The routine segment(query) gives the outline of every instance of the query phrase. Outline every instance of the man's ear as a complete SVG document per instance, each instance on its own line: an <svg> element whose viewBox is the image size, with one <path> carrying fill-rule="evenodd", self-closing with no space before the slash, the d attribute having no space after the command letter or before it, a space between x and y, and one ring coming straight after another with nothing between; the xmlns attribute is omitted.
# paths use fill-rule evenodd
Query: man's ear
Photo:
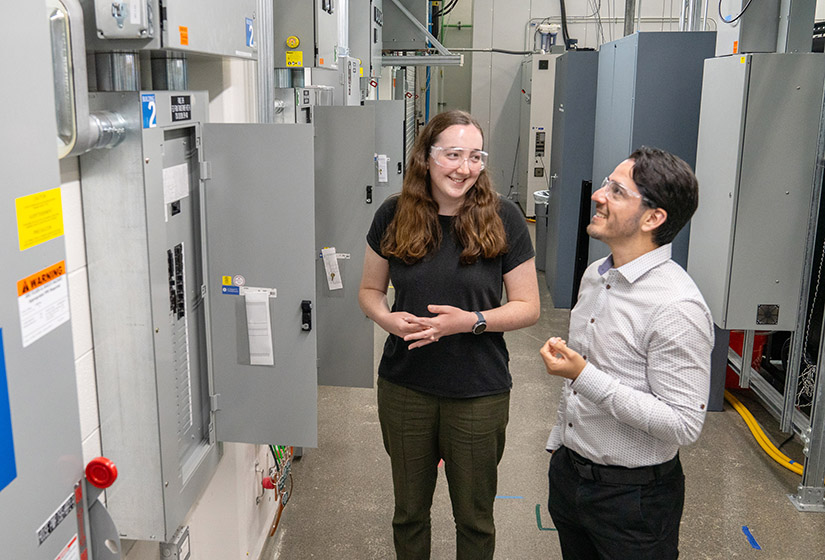
<svg viewBox="0 0 825 560"><path fill-rule="evenodd" d="M663 224L664 224L667 218L667 211L661 208L656 208L647 210L644 218L643 218L641 226L643 231L648 232L652 232Z"/></svg>

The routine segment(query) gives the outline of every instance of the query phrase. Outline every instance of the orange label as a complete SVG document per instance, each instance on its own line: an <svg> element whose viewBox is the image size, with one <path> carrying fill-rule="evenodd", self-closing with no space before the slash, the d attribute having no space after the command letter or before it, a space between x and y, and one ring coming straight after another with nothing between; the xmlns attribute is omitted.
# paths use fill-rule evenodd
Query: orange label
<svg viewBox="0 0 825 560"><path fill-rule="evenodd" d="M738 41L734 41L733 46L733 54L737 54L738 52Z"/></svg>
<svg viewBox="0 0 825 560"><path fill-rule="evenodd" d="M21 296L49 282L58 278L66 273L65 266L65 261L61 261L34 274L24 279L17 282L18 296Z"/></svg>
<svg viewBox="0 0 825 560"><path fill-rule="evenodd" d="M324 58L320 58L319 60L319 64L322 65L324 64Z"/></svg>
<svg viewBox="0 0 825 560"><path fill-rule="evenodd" d="M188 31L188 27L183 26L179 26L180 40L181 45L185 45L188 46L189 44Z"/></svg>

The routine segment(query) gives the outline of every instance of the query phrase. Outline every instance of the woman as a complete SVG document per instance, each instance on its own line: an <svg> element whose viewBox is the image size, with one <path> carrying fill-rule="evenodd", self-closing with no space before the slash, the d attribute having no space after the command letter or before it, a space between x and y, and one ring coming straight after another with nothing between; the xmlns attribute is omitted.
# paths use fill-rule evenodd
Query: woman
<svg viewBox="0 0 825 560"><path fill-rule="evenodd" d="M539 298L532 243L520 209L494 192L487 172L481 127L467 112L451 111L434 117L418 136L412 151L401 195L388 198L376 213L370 230L359 299L363 312L389 333L379 368L378 406L384 444L391 460L395 500L393 523L396 558L420 560L430 557L430 512L439 462L443 457L456 526L457 559L492 559L495 542L493 507L497 484L497 467L503 453L512 382L503 332L535 324L539 314ZM390 279L396 292L393 307L388 306L387 291ZM507 293L507 303L502 305L502 283Z"/></svg>

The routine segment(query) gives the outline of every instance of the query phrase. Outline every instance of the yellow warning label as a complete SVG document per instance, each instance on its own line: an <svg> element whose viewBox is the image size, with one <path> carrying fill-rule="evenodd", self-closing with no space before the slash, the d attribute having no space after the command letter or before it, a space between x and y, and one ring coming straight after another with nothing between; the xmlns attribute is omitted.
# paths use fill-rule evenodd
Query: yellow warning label
<svg viewBox="0 0 825 560"><path fill-rule="evenodd" d="M746 62L746 57L744 56L743 55L740 59L740 63L745 64Z"/></svg>
<svg viewBox="0 0 825 560"><path fill-rule="evenodd" d="M64 229L62 207L61 190L60 187L18 198L15 201L19 242L20 250L22 251L63 235Z"/></svg>
<svg viewBox="0 0 825 560"><path fill-rule="evenodd" d="M65 274L65 260L44 269L28 277L17 282L18 296L22 296L27 293L51 281L56 279Z"/></svg>
<svg viewBox="0 0 825 560"><path fill-rule="evenodd" d="M232 276L228 276L224 275L223 277L222 275L222 285L227 285L231 286L233 284L232 281Z"/></svg>
<svg viewBox="0 0 825 560"><path fill-rule="evenodd" d="M286 67L303 67L303 51L286 51Z"/></svg>

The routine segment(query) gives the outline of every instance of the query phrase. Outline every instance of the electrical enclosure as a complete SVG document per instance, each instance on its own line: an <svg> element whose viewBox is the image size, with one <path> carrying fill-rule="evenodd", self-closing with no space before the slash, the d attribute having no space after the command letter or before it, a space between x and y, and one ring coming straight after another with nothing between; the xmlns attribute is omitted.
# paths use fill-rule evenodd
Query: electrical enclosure
<svg viewBox="0 0 825 560"><path fill-rule="evenodd" d="M691 228L688 271L701 289L717 325L725 330L796 330L811 204L818 162L817 155L825 73L820 54L752 54L717 58L706 61L696 165L701 200ZM770 235L765 234L766 224L770 224Z"/></svg>
<svg viewBox="0 0 825 560"><path fill-rule="evenodd" d="M362 71L361 77L368 78L377 78L381 76L382 62L383 34L384 17L383 12L383 0L350 0L349 8L350 52L351 56L360 60Z"/></svg>
<svg viewBox="0 0 825 560"><path fill-rule="evenodd" d="M84 481L84 467L69 302L69 276L64 238L63 206L57 153L55 147L56 128L47 14L42 3L16 2L4 6L5 14L13 23L0 38L4 52L16 54L3 57L0 66L4 75L16 77L18 86L6 90L0 112L4 126L0 130L0 163L4 177L0 183L0 263L0 402L0 541L7 557L34 560L55 560L65 548L79 555L92 553ZM35 106L45 109L37 112L23 109ZM38 227L52 234L43 236Z"/></svg>
<svg viewBox="0 0 825 560"><path fill-rule="evenodd" d="M333 69L338 69L338 53L339 37L337 3L333 0L306 0L298 2L291 0L274 0L273 18L274 54L275 68L319 67Z"/></svg>
<svg viewBox="0 0 825 560"><path fill-rule="evenodd" d="M704 59L714 56L715 32L640 32L603 45L599 52L592 184L594 190L599 188L603 179L636 149L642 146L655 147L675 154L693 167L695 163L703 67ZM686 268L690 225L687 224L672 243L672 259ZM608 256L609 251L607 245L595 239L589 239L589 262ZM591 216L595 210L595 204L591 203Z"/></svg>
<svg viewBox="0 0 825 560"><path fill-rule="evenodd" d="M556 70L556 61L562 52L546 54L534 54L522 61L522 87L517 174L516 182L517 200L526 216L535 216L536 212L533 192L554 188L549 170L554 112L554 85Z"/></svg>
<svg viewBox="0 0 825 560"><path fill-rule="evenodd" d="M592 174L596 103L596 85L599 54L595 51L569 51L558 58L556 65L554 104L555 113L552 126L552 145L550 155L550 171L553 185L548 204L548 229L545 256L545 280L556 308L570 309L576 300L580 278L587 263L588 239L584 229L589 222L590 188L583 192L583 183L589 184Z"/></svg>
<svg viewBox="0 0 825 560"><path fill-rule="evenodd" d="M89 52L108 52L116 50L171 49L178 52L182 52L253 59L257 59L257 28L256 0L236 0L229 2L218 0L122 0L118 1L98 0L79 0L84 12L84 25L86 29L86 45Z"/></svg>

